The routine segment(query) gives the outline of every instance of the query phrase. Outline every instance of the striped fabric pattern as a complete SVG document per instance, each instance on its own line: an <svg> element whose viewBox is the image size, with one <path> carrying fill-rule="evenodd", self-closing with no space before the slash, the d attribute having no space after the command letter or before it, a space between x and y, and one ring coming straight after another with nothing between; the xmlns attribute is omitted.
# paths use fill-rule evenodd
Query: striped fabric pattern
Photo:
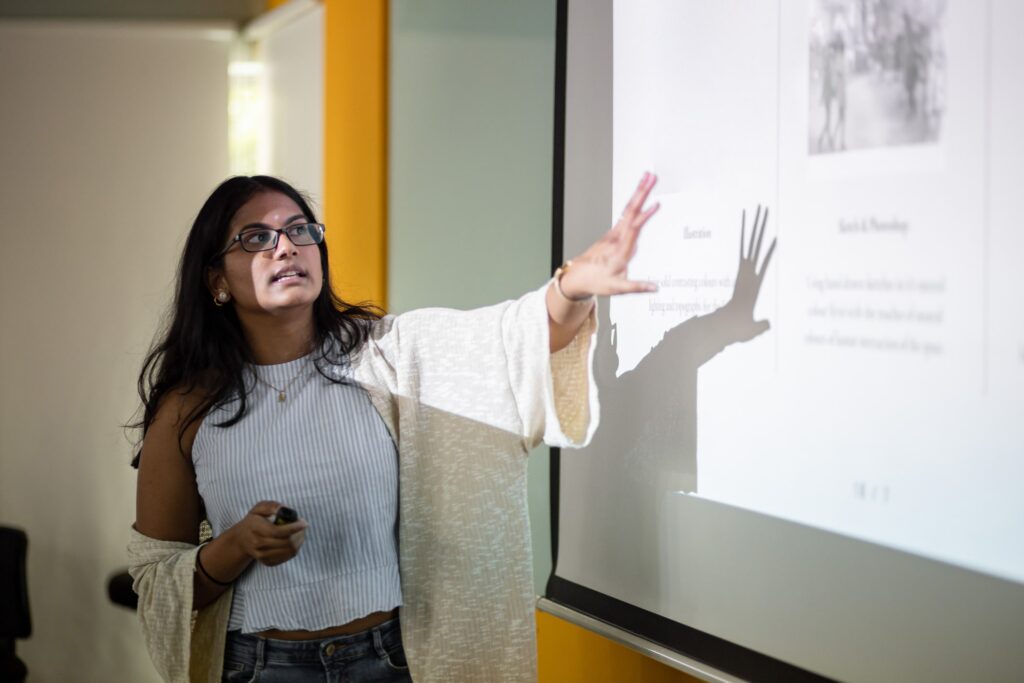
<svg viewBox="0 0 1024 683"><path fill-rule="evenodd" d="M389 431L359 384L335 384L318 373L309 356L285 364L253 367L247 415L238 423L228 428L215 426L234 414L235 404L226 405L208 414L197 432L192 455L199 489L215 536L240 521L257 502L271 499L293 508L309 523L304 544L295 558L272 568L254 562L236 581L229 627L248 633L271 629L317 630L340 625L376 611L390 610L402 603L398 566L397 537L398 493L397 453ZM335 376L341 376L341 368L329 368Z"/></svg>

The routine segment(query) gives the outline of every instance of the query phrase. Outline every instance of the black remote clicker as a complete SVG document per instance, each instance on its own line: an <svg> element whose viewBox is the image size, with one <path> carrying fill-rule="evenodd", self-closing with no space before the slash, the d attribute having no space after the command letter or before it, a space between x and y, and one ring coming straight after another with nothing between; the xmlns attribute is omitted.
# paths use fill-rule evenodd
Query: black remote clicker
<svg viewBox="0 0 1024 683"><path fill-rule="evenodd" d="M273 522L276 525L283 525L292 523L298 520L297 512L293 509L285 506L283 506L278 509Z"/></svg>

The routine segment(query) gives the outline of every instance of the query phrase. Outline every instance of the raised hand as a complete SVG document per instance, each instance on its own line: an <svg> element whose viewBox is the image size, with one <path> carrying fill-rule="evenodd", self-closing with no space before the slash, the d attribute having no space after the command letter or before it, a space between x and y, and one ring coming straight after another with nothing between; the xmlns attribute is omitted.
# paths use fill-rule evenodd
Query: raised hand
<svg viewBox="0 0 1024 683"><path fill-rule="evenodd" d="M645 172L638 186L617 222L605 235L577 257L572 259L572 264L560 281L562 290L569 298L584 299L592 295L610 295L655 291L657 287L653 283L629 280L627 273L629 263L635 254L637 241L641 228L659 208L658 202L645 209L644 205L657 181L656 175Z"/></svg>
<svg viewBox="0 0 1024 683"><path fill-rule="evenodd" d="M746 239L746 222L745 209L742 214L741 223L740 258L732 297L723 307L723 312L727 314L730 320L730 331L734 336L734 341L748 341L768 330L771 326L768 320L755 321L752 316L760 291L763 279L775 249L777 240L773 237L759 269L758 265L768 217L768 209L758 206L753 222L749 243Z"/></svg>

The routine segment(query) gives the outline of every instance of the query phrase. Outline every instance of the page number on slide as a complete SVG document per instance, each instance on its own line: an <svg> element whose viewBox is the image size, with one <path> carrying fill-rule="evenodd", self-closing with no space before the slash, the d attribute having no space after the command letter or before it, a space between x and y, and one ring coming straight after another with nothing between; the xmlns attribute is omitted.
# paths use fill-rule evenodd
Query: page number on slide
<svg viewBox="0 0 1024 683"><path fill-rule="evenodd" d="M856 480L853 484L853 494L856 499L864 502L885 504L889 502L890 496L890 490L888 485Z"/></svg>

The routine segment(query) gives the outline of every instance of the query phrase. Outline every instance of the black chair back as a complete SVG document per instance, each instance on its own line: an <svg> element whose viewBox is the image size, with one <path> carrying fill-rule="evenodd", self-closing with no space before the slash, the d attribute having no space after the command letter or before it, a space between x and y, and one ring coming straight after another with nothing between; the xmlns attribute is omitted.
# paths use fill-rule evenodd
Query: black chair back
<svg viewBox="0 0 1024 683"><path fill-rule="evenodd" d="M137 610L138 597L134 591L133 586L133 580L130 574L125 570L113 574L108 580L107 588L110 601L117 605L123 606L133 610Z"/></svg>
<svg viewBox="0 0 1024 683"><path fill-rule="evenodd" d="M27 555L27 537L24 531L14 528L0 526L0 638L28 638L31 634L31 622L28 597L26 559Z"/></svg>
<svg viewBox="0 0 1024 683"><path fill-rule="evenodd" d="M20 683L27 678L27 667L17 656L15 650L15 639L26 638L31 635L31 622L28 598L26 561L27 555L27 535L20 529L0 526L0 681L7 683Z"/></svg>

